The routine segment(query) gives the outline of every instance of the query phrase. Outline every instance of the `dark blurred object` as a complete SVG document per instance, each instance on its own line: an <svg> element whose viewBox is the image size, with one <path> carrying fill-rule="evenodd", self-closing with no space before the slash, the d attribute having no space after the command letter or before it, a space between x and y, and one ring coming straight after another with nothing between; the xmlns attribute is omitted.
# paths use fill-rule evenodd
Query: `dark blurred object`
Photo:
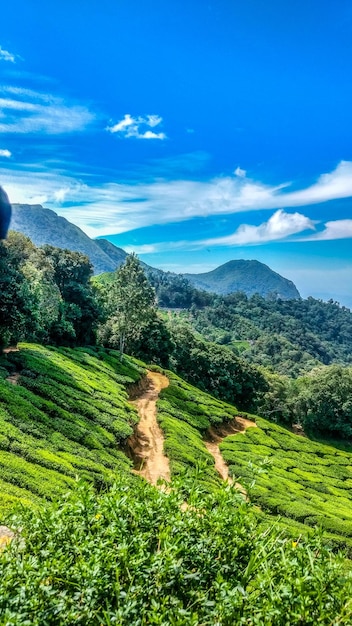
<svg viewBox="0 0 352 626"><path fill-rule="evenodd" d="M6 238L11 217L11 205L8 197L6 193L0 185L0 240Z"/></svg>

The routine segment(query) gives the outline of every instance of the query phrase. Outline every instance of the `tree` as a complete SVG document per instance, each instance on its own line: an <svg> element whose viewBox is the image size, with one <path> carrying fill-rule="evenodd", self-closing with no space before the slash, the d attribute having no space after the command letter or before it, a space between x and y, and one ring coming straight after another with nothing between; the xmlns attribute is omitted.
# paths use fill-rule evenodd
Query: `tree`
<svg viewBox="0 0 352 626"><path fill-rule="evenodd" d="M145 324L156 315L155 293L148 281L140 262L135 254L131 254L126 259L125 263L116 270L113 283L109 285L106 295L107 299L108 318L100 333L100 337L104 344L119 346L122 361L125 349L129 342L138 338Z"/></svg>
<svg viewBox="0 0 352 626"><path fill-rule="evenodd" d="M352 369L337 365L315 368L308 376L297 381L297 388L299 392L297 395L296 408L297 415L303 426L308 431L315 431L325 434L342 437L352 438Z"/></svg>
<svg viewBox="0 0 352 626"><path fill-rule="evenodd" d="M30 290L30 286L22 271L22 259L12 247L10 241L0 242L0 350L10 343L16 343L26 337L28 333L32 331L34 318L33 313L35 306L35 299Z"/></svg>
<svg viewBox="0 0 352 626"><path fill-rule="evenodd" d="M101 313L96 294L96 289L90 280L93 270L92 266L87 256L81 253L46 245L40 251L44 263L49 263L52 271L53 281L59 290L62 300L57 321L52 327L51 339L56 342L83 345L94 344L96 340L95 333Z"/></svg>

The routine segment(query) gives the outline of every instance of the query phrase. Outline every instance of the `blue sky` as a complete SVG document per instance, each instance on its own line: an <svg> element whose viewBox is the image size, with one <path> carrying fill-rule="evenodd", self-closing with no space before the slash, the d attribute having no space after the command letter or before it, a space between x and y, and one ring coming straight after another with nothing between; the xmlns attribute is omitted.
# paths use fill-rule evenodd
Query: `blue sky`
<svg viewBox="0 0 352 626"><path fill-rule="evenodd" d="M2 7L0 30L0 180L13 202L40 203L80 226L90 237L104 236L152 265L175 271L202 272L235 258L258 259L295 282L303 296L330 297L352 307L352 128L351 117L352 5L346 0L285 3L281 1L194 0L169 3L161 0L100 0L43 2L38 0L13 0Z"/></svg>

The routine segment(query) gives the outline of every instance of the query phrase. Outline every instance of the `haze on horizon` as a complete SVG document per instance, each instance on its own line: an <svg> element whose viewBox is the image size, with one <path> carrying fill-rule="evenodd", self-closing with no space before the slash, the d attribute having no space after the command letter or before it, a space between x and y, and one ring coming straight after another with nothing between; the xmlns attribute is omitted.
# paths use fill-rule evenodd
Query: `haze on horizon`
<svg viewBox="0 0 352 626"><path fill-rule="evenodd" d="M295 283L303 296L332 298L352 307L351 208L352 186L352 84L350 78L352 43L352 6L345 0L335 3L301 0L287 6L277 0L266 3L250 0L245 3L227 0L170 4L157 0L87 1L83 7L65 0L48 7L37 0L15 0L3 6L0 33L0 181L13 202L44 205L81 227L90 236L103 236L129 251L134 250L147 264L180 272L205 272L231 259L258 259Z"/></svg>

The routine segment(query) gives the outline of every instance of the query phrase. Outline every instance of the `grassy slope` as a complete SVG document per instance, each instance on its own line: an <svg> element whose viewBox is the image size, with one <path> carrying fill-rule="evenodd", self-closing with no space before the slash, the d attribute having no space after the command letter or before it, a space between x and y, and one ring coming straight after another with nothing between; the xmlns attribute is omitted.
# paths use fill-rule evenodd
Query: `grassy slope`
<svg viewBox="0 0 352 626"><path fill-rule="evenodd" d="M229 465L231 474L241 478L242 482L249 483L255 478L255 484L251 492L251 498L265 511L271 514L279 514L289 526L294 521L310 526L320 525L330 534L344 539L345 543L352 546L352 463L352 454L293 434L281 427L258 417L257 422L258 428L248 429L244 434L227 437L220 446L224 458Z"/></svg>
<svg viewBox="0 0 352 626"><path fill-rule="evenodd" d="M0 517L19 500L26 504L39 502L43 498L52 498L61 494L74 484L76 475L84 477L99 487L116 479L116 472L128 471L130 463L119 447L119 443L132 433L132 426L138 421L136 411L127 401L126 386L139 379L143 370L127 358L122 366L117 352L101 350L53 348L22 344L21 350L2 357L1 362L3 376L16 369L21 374L17 385L13 385L4 379L0 379Z"/></svg>
<svg viewBox="0 0 352 626"><path fill-rule="evenodd" d="M20 371L19 385L13 385L0 378L0 519L18 500L25 504L38 503L43 499L55 498L74 485L76 475L82 476L98 488L129 472L130 462L122 450L123 441L130 435L138 418L135 410L127 401L126 386L139 379L144 367L128 357L122 365L117 352L100 349L58 349L22 344L20 352L2 358L3 376L14 370ZM252 493L253 499L267 515L278 515L297 532L318 523L331 534L352 546L352 453L293 435L276 425L257 418L258 429L248 429L246 434L227 437L220 447L233 475L242 477L242 482L250 483L254 475L256 480ZM172 473L176 475L187 469L197 472L201 470L202 480L214 486L219 482L212 457L205 447L203 438L210 425L229 421L238 413L235 407L222 402L188 384L169 371L170 386L162 391L158 404L158 418L165 435L165 450L170 459ZM262 472L262 463L267 457L270 461Z"/></svg>
<svg viewBox="0 0 352 626"><path fill-rule="evenodd" d="M216 479L213 458L207 450L204 444L203 437L211 425L227 422L235 417L238 413L237 409L233 406L220 401L208 394L187 383L179 377L171 372L167 372L170 382L169 386L161 392L157 405L158 409L158 420L165 435L165 450L170 459L171 469L174 474L179 474L185 467L194 470L200 468L204 476L213 483Z"/></svg>

